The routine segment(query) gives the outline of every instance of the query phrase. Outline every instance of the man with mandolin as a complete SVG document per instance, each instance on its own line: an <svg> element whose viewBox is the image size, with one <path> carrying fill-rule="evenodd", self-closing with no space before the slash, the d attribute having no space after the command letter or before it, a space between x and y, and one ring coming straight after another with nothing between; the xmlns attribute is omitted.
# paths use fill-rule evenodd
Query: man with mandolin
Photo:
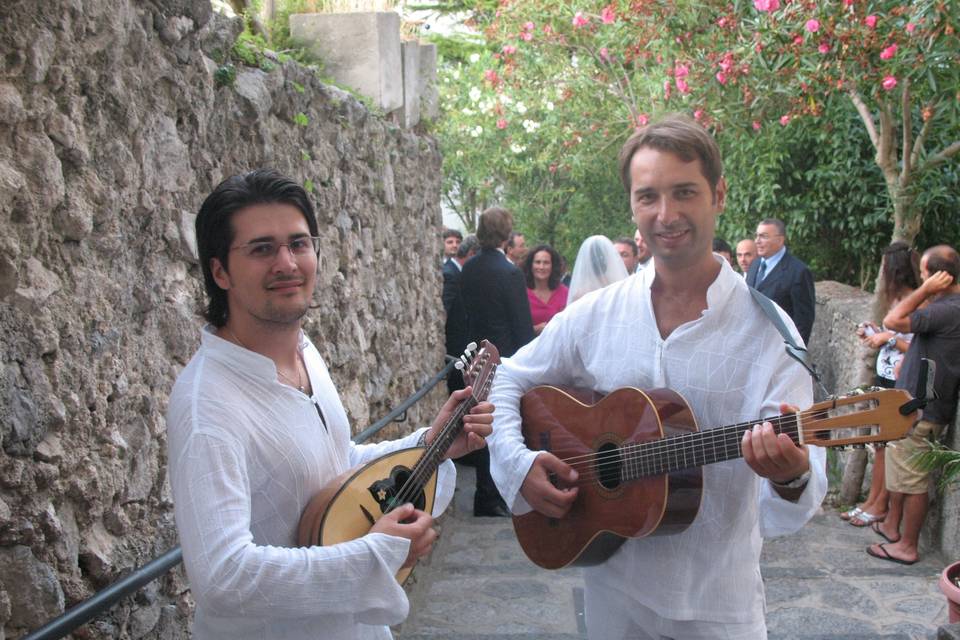
<svg viewBox="0 0 960 640"><path fill-rule="evenodd" d="M791 423L796 434L802 418L795 410L812 404L812 380L802 366L786 355L781 334L753 300L744 280L711 251L716 221L723 209L726 190L718 145L706 130L688 117L670 116L637 131L620 150L620 171L636 225L655 259L653 267L584 297L554 319L539 338L502 363L493 386L494 432L489 440L494 479L515 516L518 537L528 516L535 516L551 534L538 535L541 549L524 549L540 566L561 566L565 561L594 565L585 569L585 608L589 638L596 640L651 638L766 638L764 592L758 564L763 538L795 532L816 512L827 490L824 449L797 445L781 427ZM583 503L589 489L604 516L639 513L642 523L658 525L627 534L600 555L596 543L610 537L605 524L592 534L581 557L558 560L553 552L575 535L563 528L568 520L589 524ZM667 435L682 423L697 426L703 431L627 447L615 434L621 423L649 425ZM683 475L656 472L685 466L697 463L697 500L690 502ZM528 420L542 415L549 425L534 442L525 439ZM628 500L634 485L657 497L654 506ZM551 452L571 443L578 454L562 459ZM800 336L787 315L775 309L797 343ZM591 395L607 394L594 408L615 410L590 414ZM680 524L664 514L676 506L688 519ZM581 388L569 393L541 385ZM654 465L653 476L642 471L646 464ZM576 428L563 425L584 416ZM593 429L587 437L576 431Z"/></svg>
<svg viewBox="0 0 960 640"><path fill-rule="evenodd" d="M194 638L252 639L297 638L376 639L392 637L387 625L403 621L410 606L395 574L429 552L436 535L431 516L404 499L393 500L382 513L370 514L365 534L328 546L298 546L298 524L305 506L334 479L360 464L417 445L433 449L440 439L449 447L438 453L433 514L443 511L452 496L455 470L441 457L459 456L481 448L491 431L492 404L474 401L470 387L452 394L431 426L396 441L354 446L344 408L320 353L300 328L315 292L320 242L313 206L302 186L272 170L258 170L224 180L205 200L196 219L197 247L207 298L200 348L176 380L167 414L169 472L184 563L196 605Z"/></svg>

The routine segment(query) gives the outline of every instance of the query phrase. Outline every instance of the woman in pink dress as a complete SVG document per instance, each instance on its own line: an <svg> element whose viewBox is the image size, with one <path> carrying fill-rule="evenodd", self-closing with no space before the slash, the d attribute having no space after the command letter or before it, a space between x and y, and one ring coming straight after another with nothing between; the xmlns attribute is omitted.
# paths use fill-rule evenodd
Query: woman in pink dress
<svg viewBox="0 0 960 640"><path fill-rule="evenodd" d="M551 318L566 307L568 290L561 282L562 268L561 256L550 245L542 244L529 251L523 263L523 271L525 276L532 320L535 335L539 335Z"/></svg>

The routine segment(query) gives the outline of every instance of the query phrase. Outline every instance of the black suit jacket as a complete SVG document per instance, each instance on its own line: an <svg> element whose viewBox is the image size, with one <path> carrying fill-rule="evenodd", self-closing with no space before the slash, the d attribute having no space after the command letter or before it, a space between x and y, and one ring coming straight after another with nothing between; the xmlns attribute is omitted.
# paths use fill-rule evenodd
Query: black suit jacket
<svg viewBox="0 0 960 640"><path fill-rule="evenodd" d="M445 337L446 353L455 356L459 356L471 339L469 325L460 286L461 273L460 268L450 258L444 263L442 270L443 279L442 300L446 314L445 329Z"/></svg>
<svg viewBox="0 0 960 640"><path fill-rule="evenodd" d="M496 249L485 249L465 263L461 276L461 289L473 340L487 339L497 347L502 358L512 356L518 349L533 339L534 335L525 282L522 272L508 260L503 253Z"/></svg>
<svg viewBox="0 0 960 640"><path fill-rule="evenodd" d="M746 277L746 284L755 288L779 305L792 319L805 343L808 343L815 316L815 293L813 276L807 265L787 251L779 262L764 278L760 283L756 284L757 276L761 262L759 257L752 262Z"/></svg>

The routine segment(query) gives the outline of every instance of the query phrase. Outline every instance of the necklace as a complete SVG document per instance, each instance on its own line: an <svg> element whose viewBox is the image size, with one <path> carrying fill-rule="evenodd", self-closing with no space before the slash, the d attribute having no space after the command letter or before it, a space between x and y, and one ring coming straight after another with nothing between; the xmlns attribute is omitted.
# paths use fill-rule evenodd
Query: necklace
<svg viewBox="0 0 960 640"><path fill-rule="evenodd" d="M301 360L301 356L298 349L297 356L297 367L296 365L297 380L295 381L280 370L280 368L275 365L277 373L281 378L302 393L305 393L305 386L303 383L300 365ZM224 325L224 330L229 333L232 338L243 348L251 351L239 338L232 330L225 326Z"/></svg>

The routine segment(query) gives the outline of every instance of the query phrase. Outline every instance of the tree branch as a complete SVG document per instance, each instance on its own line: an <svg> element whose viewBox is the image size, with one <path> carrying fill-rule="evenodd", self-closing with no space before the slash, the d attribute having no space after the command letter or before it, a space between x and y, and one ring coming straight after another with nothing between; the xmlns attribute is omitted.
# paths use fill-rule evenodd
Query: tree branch
<svg viewBox="0 0 960 640"><path fill-rule="evenodd" d="M956 141L951 144L939 152L929 157L920 170L927 170L946 162L960 151L960 141Z"/></svg>
<svg viewBox="0 0 960 640"><path fill-rule="evenodd" d="M921 152L931 129L934 118L933 113L931 116L924 121L920 132L914 142L912 151L911 152L911 164L915 166L919 165ZM928 105L927 108L934 109L933 105Z"/></svg>
<svg viewBox="0 0 960 640"><path fill-rule="evenodd" d="M848 93L866 127L870 139L875 149L879 152L879 138L875 126L873 116L859 94L855 89L849 89Z"/></svg>
<svg viewBox="0 0 960 640"><path fill-rule="evenodd" d="M910 151L912 131L912 116L910 100L910 87L908 78L904 78L901 101L902 117L902 152L901 150L902 161L900 179L901 186L906 187L911 177L912 159Z"/></svg>

